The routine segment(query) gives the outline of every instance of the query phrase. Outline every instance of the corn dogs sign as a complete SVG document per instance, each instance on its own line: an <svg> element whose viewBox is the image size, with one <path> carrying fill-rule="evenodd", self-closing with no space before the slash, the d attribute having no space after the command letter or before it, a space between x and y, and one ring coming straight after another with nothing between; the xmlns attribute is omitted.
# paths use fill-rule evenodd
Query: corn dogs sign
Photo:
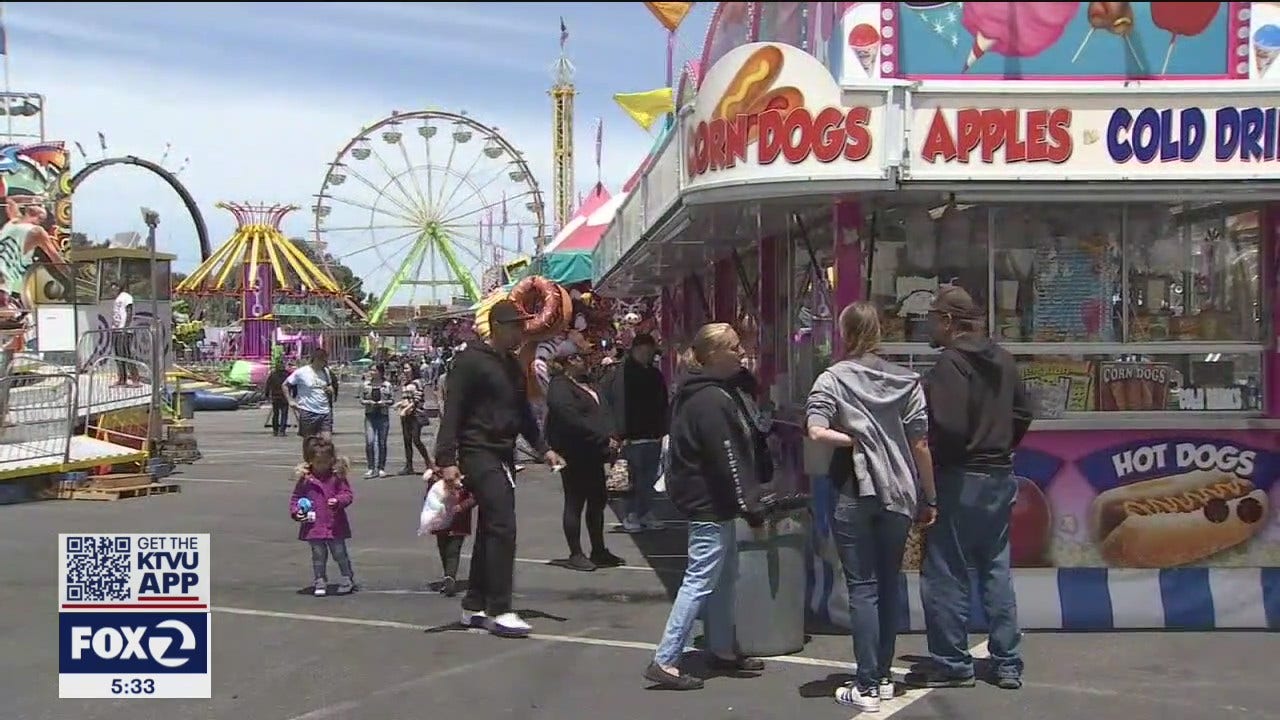
<svg viewBox="0 0 1280 720"><path fill-rule="evenodd" d="M694 103L694 112L683 121L686 187L754 182L779 182L818 179L882 179L886 177L878 144L882 140L886 95L882 93L859 93L849 105L832 76L815 58L790 45L755 43L735 49L714 65L703 79Z"/></svg>
<svg viewBox="0 0 1280 720"><path fill-rule="evenodd" d="M1169 180L1273 178L1280 160L1280 108L1268 105L1255 95L1221 94L1200 97L1174 96L1135 96L1131 94L1087 94L1059 97L1036 95L986 97L945 93L918 93L912 96L911 151L903 179L922 181L955 180Z"/></svg>

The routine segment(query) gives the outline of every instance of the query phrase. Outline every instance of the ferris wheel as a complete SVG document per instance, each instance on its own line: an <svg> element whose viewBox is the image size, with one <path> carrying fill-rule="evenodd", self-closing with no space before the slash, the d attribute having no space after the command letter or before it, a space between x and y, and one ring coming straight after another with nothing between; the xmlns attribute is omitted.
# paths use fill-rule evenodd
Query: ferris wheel
<svg viewBox="0 0 1280 720"><path fill-rule="evenodd" d="M378 299L368 308L368 322L379 323L391 307L450 303L455 297L474 304L502 281L502 264L534 250L545 235L543 196L521 152L494 128L462 113L424 110L393 114L370 125L346 143L328 167L314 206L316 248L327 263L346 265Z"/></svg>

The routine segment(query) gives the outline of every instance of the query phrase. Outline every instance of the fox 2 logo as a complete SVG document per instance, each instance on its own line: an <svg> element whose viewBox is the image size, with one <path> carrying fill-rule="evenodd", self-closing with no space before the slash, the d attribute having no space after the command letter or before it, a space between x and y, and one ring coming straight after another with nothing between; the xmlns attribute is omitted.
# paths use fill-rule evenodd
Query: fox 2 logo
<svg viewBox="0 0 1280 720"><path fill-rule="evenodd" d="M208 615L201 613L75 613L60 613L59 673L95 674L203 674L208 672Z"/></svg>

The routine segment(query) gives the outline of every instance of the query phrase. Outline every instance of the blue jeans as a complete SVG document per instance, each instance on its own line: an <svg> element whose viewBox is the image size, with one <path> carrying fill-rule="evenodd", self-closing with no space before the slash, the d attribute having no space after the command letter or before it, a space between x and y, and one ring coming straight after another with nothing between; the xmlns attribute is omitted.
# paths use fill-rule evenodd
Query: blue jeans
<svg viewBox="0 0 1280 720"><path fill-rule="evenodd" d="M654 488L660 471L661 451L661 440L639 442L629 441L622 449L622 456L627 461L632 490L626 502L626 515L631 516L642 517L650 512L655 492Z"/></svg>
<svg viewBox="0 0 1280 720"><path fill-rule="evenodd" d="M737 541L734 521L721 522L690 522L688 528L688 561L683 580L669 615L663 635L655 654L655 661L664 667L677 665L690 639L693 623L705 606L704 632L708 650L724 657L734 656L735 636L734 623L735 583L737 572Z"/></svg>
<svg viewBox="0 0 1280 720"><path fill-rule="evenodd" d="M939 515L937 523L927 531L921 578L921 591L929 651L942 673L950 677L973 677L975 668L968 647L971 584L970 573L976 573L977 585L990 628L988 647L997 677L1020 678L1024 666L1019 651L1021 635L1017 619L1016 599L1011 576L1009 532L1011 514L1017 491L1017 481L1010 469L972 470L949 468L937 472Z"/></svg>
<svg viewBox="0 0 1280 720"><path fill-rule="evenodd" d="M860 689L875 687L879 679L890 677L899 629L899 611L901 600L899 578L908 535L912 521L908 516L886 510L878 497L854 497L847 486L838 496L834 512L833 529L847 586L854 656L856 664L855 681Z"/></svg>
<svg viewBox="0 0 1280 720"><path fill-rule="evenodd" d="M365 450L367 466L370 470L385 470L387 455L387 449L389 426L389 415L370 415L366 414L365 419Z"/></svg>

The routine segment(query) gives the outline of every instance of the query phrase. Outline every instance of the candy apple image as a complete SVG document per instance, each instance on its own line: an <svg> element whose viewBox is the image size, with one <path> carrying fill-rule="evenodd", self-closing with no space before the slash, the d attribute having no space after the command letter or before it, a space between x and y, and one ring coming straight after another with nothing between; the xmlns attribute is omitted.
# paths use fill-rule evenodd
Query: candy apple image
<svg viewBox="0 0 1280 720"><path fill-rule="evenodd" d="M1013 567L1043 567L1048 564L1049 548L1052 526L1052 515L1046 496L1032 480L1018 476L1018 490L1010 522L1011 563Z"/></svg>

